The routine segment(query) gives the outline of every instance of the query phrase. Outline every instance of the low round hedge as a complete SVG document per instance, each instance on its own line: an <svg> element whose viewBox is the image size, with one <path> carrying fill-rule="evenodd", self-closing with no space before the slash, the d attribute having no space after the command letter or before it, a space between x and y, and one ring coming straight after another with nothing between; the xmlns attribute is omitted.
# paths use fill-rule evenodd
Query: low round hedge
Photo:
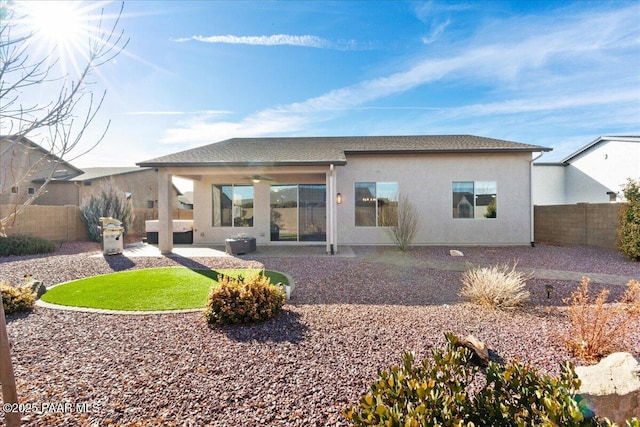
<svg viewBox="0 0 640 427"><path fill-rule="evenodd" d="M21 255L28 255L54 252L56 248L53 243L44 239L38 237L22 235L4 237L0 236L0 256Z"/></svg>
<svg viewBox="0 0 640 427"><path fill-rule="evenodd" d="M270 279L263 272L247 277L236 277L224 276L219 278L219 285L212 288L207 301L207 307L204 314L206 319L209 323L222 325L248 323L264 321L272 317L281 310L285 300L285 294L282 287L271 284Z"/></svg>

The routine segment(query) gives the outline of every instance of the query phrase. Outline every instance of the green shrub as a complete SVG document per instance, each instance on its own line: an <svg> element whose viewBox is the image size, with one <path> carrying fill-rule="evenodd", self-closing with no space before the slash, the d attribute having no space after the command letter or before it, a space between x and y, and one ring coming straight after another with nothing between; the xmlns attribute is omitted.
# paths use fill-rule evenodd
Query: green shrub
<svg viewBox="0 0 640 427"><path fill-rule="evenodd" d="M56 248L54 244L51 242L38 237L22 235L18 235L14 236L10 236L4 237L0 236L0 256L21 255L26 255L46 253L54 252Z"/></svg>
<svg viewBox="0 0 640 427"><path fill-rule="evenodd" d="M515 270L517 263L514 263L514 267L510 267L506 264L499 264L494 266L471 269L463 273L462 279L463 285L460 295L468 298L477 304L500 308L506 308L520 306L529 299L530 294L525 288L526 281L530 276L522 272Z"/></svg>
<svg viewBox="0 0 640 427"><path fill-rule="evenodd" d="M110 217L121 221L124 229L124 235L126 236L131 228L135 217L132 203L125 193L119 189L111 179L102 184L99 196L92 195L87 199L83 200L80 210L81 215L85 223L90 240L98 242L101 241L99 225L99 219L102 217Z"/></svg>
<svg viewBox="0 0 640 427"><path fill-rule="evenodd" d="M213 286L208 298L205 317L209 323L218 324L230 324L247 323L267 320L279 312L284 304L285 296L282 288L271 284L269 279L262 272L245 278L241 277L219 276L218 285Z"/></svg>
<svg viewBox="0 0 640 427"><path fill-rule="evenodd" d="M617 246L620 251L632 260L636 261L640 261L640 180L637 182L629 178L627 183L623 189L623 193L628 202L621 205L619 212L620 223L617 229Z"/></svg>
<svg viewBox="0 0 640 427"><path fill-rule="evenodd" d="M27 287L13 286L7 283L2 282L0 285L0 290L2 294L2 301L5 314L14 314L33 310L36 299L36 294Z"/></svg>
<svg viewBox="0 0 640 427"><path fill-rule="evenodd" d="M472 354L470 350L456 345L458 338L451 334L446 334L447 344L444 350L432 350L432 359L427 359L415 367L412 353L403 353L401 366L396 366L387 371L379 371L379 377L370 387L370 392L360 399L359 406L346 408L342 414L355 426L466 426L604 426L611 425L606 419L602 421L584 414L589 411L581 406L576 395L580 382L570 362L563 365L561 375L557 378L541 375L532 368L513 362L503 366L491 361L485 371L471 362ZM486 381L473 382L484 374Z"/></svg>

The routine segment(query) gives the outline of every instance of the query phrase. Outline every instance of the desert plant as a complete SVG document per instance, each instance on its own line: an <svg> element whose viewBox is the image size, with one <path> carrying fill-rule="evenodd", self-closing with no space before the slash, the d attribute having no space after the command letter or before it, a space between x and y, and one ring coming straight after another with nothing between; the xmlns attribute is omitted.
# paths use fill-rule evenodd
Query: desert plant
<svg viewBox="0 0 640 427"><path fill-rule="evenodd" d="M370 392L360 399L359 406L346 408L342 414L355 426L473 426L598 426L611 425L608 421L586 416L575 395L581 383L569 362L562 366L560 377L556 378L540 374L532 368L512 361L504 366L491 361L485 371L473 363L471 350L457 346L458 338L451 334L446 334L447 343L444 350L433 349L431 359L426 359L419 365L414 365L414 356L410 353L402 354L402 366L396 366L387 371L379 371L379 377L370 387ZM473 380L484 375L485 381Z"/></svg>
<svg viewBox="0 0 640 427"><path fill-rule="evenodd" d="M5 314L13 314L25 312L33 310L36 299L36 295L30 288L21 286L13 286L4 282L0 282L0 291L2 295L2 301Z"/></svg>
<svg viewBox="0 0 640 427"><path fill-rule="evenodd" d="M381 211L388 216L380 219L381 224L386 226L385 230L397 248L405 252L409 246L413 241L418 229L418 214L416 209L409 197L405 194L399 194L397 207L390 212L386 209Z"/></svg>
<svg viewBox="0 0 640 427"><path fill-rule="evenodd" d="M80 208L81 215L85 223L89 238L93 241L100 241L99 219L102 217L111 217L122 222L125 237L132 226L135 216L131 200L115 184L112 179L107 179L101 186L99 195L92 195L87 199L84 200Z"/></svg>
<svg viewBox="0 0 640 427"><path fill-rule="evenodd" d="M51 242L41 238L37 237L22 235L17 235L15 236L10 236L4 237L0 236L0 256L21 255L25 255L46 253L55 252L55 245Z"/></svg>
<svg viewBox="0 0 640 427"><path fill-rule="evenodd" d="M617 231L617 246L620 251L632 260L636 261L640 261L640 180L636 182L632 179L628 179L627 183L622 190L627 202L621 205L619 212L619 218L620 222Z"/></svg>
<svg viewBox="0 0 640 427"><path fill-rule="evenodd" d="M285 296L282 287L270 284L270 279L263 272L243 277L219 276L218 284L213 286L207 300L207 304L204 315L207 321L213 324L232 324L247 323L267 320L279 312L284 304Z"/></svg>
<svg viewBox="0 0 640 427"><path fill-rule="evenodd" d="M513 268L506 264L499 264L488 267L478 267L472 268L464 272L462 276L462 281L463 285L460 291L460 295L465 297L478 304L498 308L509 308L523 305L530 298L530 293L525 289L526 281L532 276L516 270L517 262L514 262Z"/></svg>
<svg viewBox="0 0 640 427"><path fill-rule="evenodd" d="M561 333L568 349L576 356L587 361L596 361L615 351L628 349L628 337L632 327L640 316L640 282L632 280L627 283L627 288L621 299L619 304L606 304L609 293L608 289L603 289L594 297L590 296L589 289L590 281L589 277L583 277L580 285L564 302L570 306L568 311L570 326L568 330Z"/></svg>

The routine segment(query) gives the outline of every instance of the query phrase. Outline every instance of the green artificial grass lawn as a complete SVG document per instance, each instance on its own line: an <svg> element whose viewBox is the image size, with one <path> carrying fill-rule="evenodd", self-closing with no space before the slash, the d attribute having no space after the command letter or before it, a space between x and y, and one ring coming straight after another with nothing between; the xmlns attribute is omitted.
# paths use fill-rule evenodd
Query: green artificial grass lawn
<svg viewBox="0 0 640 427"><path fill-rule="evenodd" d="M257 274L257 270L240 269L236 270L198 270L170 267L127 271L85 278L54 287L42 296L43 301L59 305L118 310L139 311L149 311L183 309L204 308L211 287L217 284L218 273L230 276ZM281 273L265 270L265 275L269 277L274 284L280 282L288 284L287 278Z"/></svg>

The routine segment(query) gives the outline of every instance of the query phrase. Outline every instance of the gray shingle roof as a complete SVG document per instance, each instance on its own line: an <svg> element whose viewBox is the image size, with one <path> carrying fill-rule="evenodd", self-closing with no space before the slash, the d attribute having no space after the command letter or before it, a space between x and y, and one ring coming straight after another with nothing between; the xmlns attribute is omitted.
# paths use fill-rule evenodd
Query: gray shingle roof
<svg viewBox="0 0 640 427"><path fill-rule="evenodd" d="M77 176L69 180L71 181L86 181L106 177L123 174L140 172L144 170L139 167L95 167L91 168L84 168L83 173Z"/></svg>
<svg viewBox="0 0 640 427"><path fill-rule="evenodd" d="M550 148L508 141L469 135L435 135L433 136L371 136L349 137L296 137L274 138L235 138L168 155L137 163L144 167L175 166L228 166L311 165L346 164L346 155L350 153L369 153L382 154L405 153L451 153L490 152L526 152L551 151Z"/></svg>

